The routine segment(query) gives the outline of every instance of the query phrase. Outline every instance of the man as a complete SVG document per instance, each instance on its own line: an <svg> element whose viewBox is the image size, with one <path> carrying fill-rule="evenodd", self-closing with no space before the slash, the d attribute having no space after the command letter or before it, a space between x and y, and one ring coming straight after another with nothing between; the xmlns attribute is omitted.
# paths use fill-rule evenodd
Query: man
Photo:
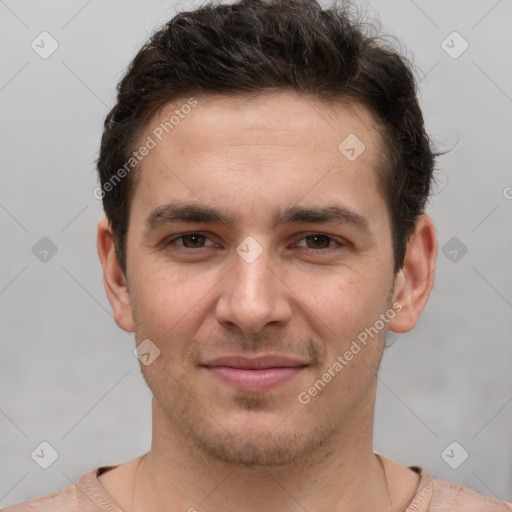
<svg viewBox="0 0 512 512"><path fill-rule="evenodd" d="M398 333L413 330L433 287L437 243L433 221L424 214L435 158L416 97L414 78L405 59L364 34L345 8L323 9L311 0L244 1L233 5L210 5L178 15L152 37L135 58L119 86L117 103L107 117L98 162L105 217L98 225L98 249L107 294L118 326L135 334L142 373L153 394L153 435L151 451L131 461L86 472L74 487L6 509L11 512L33 511L282 511L511 511L512 505L433 478L423 467L406 467L373 451L372 442L377 375L388 330Z"/></svg>

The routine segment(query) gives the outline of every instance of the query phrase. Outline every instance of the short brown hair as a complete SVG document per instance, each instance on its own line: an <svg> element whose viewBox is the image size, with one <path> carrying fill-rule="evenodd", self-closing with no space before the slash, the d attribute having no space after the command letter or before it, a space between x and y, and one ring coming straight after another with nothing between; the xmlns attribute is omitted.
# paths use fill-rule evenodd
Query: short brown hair
<svg viewBox="0 0 512 512"><path fill-rule="evenodd" d="M111 180L130 158L148 122L156 112L170 102L199 94L252 94L290 89L328 101L343 100L359 101L369 108L383 128L382 132L387 155L383 158L385 170L380 174L383 193L390 214L396 272L402 267L408 238L413 230L417 216L422 215L430 190L436 155L426 132L417 97L417 86L410 62L378 37L365 35L364 24L356 21L348 6L335 4L325 10L314 0L242 0L234 4L207 4L191 12L181 12L156 32L136 55L118 86L117 102L106 117L97 166L102 189L103 207L113 229L116 251L123 271L126 276L126 244L131 199L134 191L134 174L125 172L114 184Z"/></svg>

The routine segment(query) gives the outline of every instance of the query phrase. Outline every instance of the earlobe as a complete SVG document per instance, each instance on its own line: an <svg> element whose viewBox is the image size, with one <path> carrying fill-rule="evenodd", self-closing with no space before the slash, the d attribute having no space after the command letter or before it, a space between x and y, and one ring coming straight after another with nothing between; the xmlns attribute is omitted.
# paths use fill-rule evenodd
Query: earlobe
<svg viewBox="0 0 512 512"><path fill-rule="evenodd" d="M437 255L437 241L434 224L430 217L423 215L417 219L415 229L408 242L403 267L396 275L393 293L393 303L399 303L401 307L400 311L388 325L390 331L398 333L407 332L414 328L429 298L434 282L435 263Z"/></svg>
<svg viewBox="0 0 512 512"><path fill-rule="evenodd" d="M134 332L134 324L127 280L122 271L120 263L115 250L113 234L110 224L107 218L102 218L98 224L97 245L98 255L102 266L104 287L109 301L111 305L115 322L122 329L128 332Z"/></svg>

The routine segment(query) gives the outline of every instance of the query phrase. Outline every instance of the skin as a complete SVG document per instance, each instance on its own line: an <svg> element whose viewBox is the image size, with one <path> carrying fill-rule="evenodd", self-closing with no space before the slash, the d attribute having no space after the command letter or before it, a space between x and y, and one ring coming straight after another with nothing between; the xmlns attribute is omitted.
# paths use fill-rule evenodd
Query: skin
<svg viewBox="0 0 512 512"><path fill-rule="evenodd" d="M143 160L131 206L127 244L127 276L123 275L114 248L111 228L105 218L98 224L98 252L103 269L104 284L118 327L135 334L137 343L149 338L161 352L151 365L140 367L152 394L153 434L151 451L98 477L108 494L125 512L169 510L228 511L338 511L403 510L417 492L418 474L387 458L385 475L372 447L376 381L387 330L404 333L414 328L433 287L437 243L433 221L421 215L409 240L403 269L395 276L389 217L377 176L382 170L382 139L374 116L359 103L331 105L290 91L253 97L197 97L198 104ZM286 353L309 365L287 382L264 392L240 392L220 381L199 365L213 358L231 354L257 355ZM212 206L234 216L234 225L184 223L163 225L148 232L145 221L155 208L176 201ZM347 222L325 223L273 224L271 211L291 206L316 207L338 204L366 219L368 230ZM297 400L299 393L309 389L365 329L371 326L397 302L401 309L306 406ZM351 162L337 148L349 134L356 134L367 149ZM259 243L263 252L250 264L235 249L250 235ZM154 117L143 139L186 100L169 105ZM205 237L171 240L186 233L200 233ZM315 240L314 234L329 235Z"/></svg>

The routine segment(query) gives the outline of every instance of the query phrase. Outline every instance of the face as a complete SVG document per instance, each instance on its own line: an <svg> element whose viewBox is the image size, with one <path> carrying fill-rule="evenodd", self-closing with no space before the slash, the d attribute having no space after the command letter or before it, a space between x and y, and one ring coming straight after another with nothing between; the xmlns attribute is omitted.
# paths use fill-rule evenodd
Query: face
<svg viewBox="0 0 512 512"><path fill-rule="evenodd" d="M167 132L158 129L185 101L168 106L151 122L143 140L150 136L156 144L143 160L131 206L127 245L127 276L131 314L138 344L148 338L161 352L151 365L141 365L145 380L152 391L160 420L193 441L203 452L228 463L281 465L295 461L317 449L334 435L360 428L371 418L376 379L389 319L397 313L393 308L393 253L389 217L378 179L384 159L377 123L362 105L335 106L290 92L249 98L232 97L196 97L197 104Z"/></svg>

